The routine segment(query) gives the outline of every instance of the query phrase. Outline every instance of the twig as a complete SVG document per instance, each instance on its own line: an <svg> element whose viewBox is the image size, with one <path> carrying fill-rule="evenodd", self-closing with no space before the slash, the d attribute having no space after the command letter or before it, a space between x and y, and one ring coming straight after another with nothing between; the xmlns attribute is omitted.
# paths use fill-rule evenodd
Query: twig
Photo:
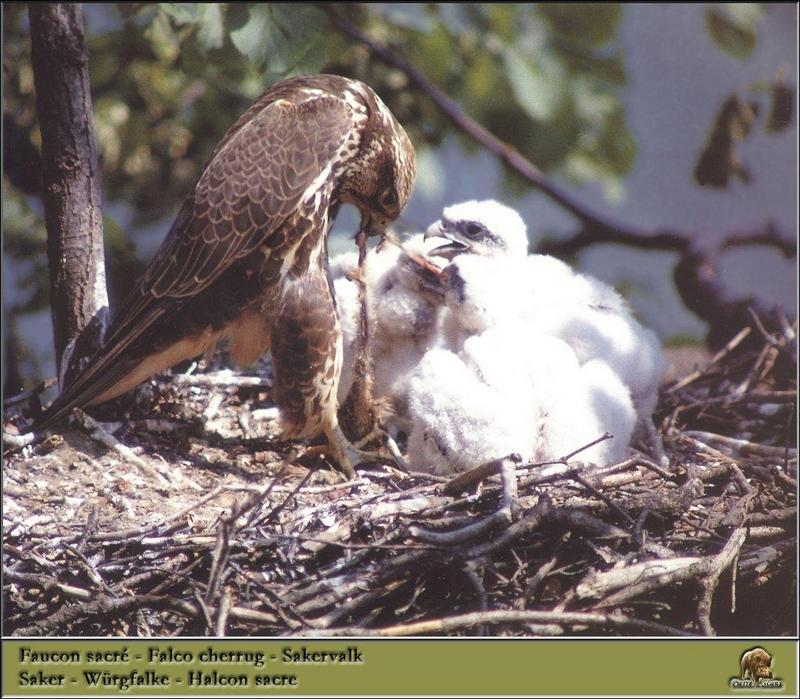
<svg viewBox="0 0 800 699"><path fill-rule="evenodd" d="M269 535L269 538L264 540L266 542L273 539L320 543L326 545L339 547L345 550L351 550L355 551L364 550L368 551L373 550L402 551L415 550L435 550L441 547L436 546L422 545L416 545L407 543L399 544L389 544L373 542L361 544L347 543L334 539L327 538L323 536L308 536L300 534L290 534L274 533ZM256 539L256 544L260 541Z"/></svg>
<svg viewBox="0 0 800 699"><path fill-rule="evenodd" d="M65 544L64 549L78 559L90 578L98 587L102 588L105 592L113 597L117 596L116 592L108 585L97 570L95 565L90 562L82 552L71 546Z"/></svg>
<svg viewBox="0 0 800 699"><path fill-rule="evenodd" d="M266 390L271 388L271 384L259 377L245 376L237 375L228 371L215 373L186 375L182 374L175 374L165 377L164 381L170 384L182 386L218 387L229 388L262 388Z"/></svg>
<svg viewBox="0 0 800 699"><path fill-rule="evenodd" d="M3 431L2 435L3 447L9 447L13 450L18 450L43 439L45 435L42 433L31 432L23 434L15 434Z"/></svg>
<svg viewBox="0 0 800 699"><path fill-rule="evenodd" d="M262 525L273 519L277 518L278 515L306 484L310 478L313 472L309 469L304 477L288 494L281 504L274 508L262 518L254 521L252 518L247 523L255 526ZM272 484L259 498L262 499L270 492Z"/></svg>
<svg viewBox="0 0 800 699"><path fill-rule="evenodd" d="M574 589L578 598L603 600L615 590L623 590L623 596L614 598L613 602L607 600L608 604L618 604L642 593L665 586L675 580L680 579L691 566L697 566L703 559L699 557L683 557L677 558L650 560L598 573L591 573ZM629 593L632 585L636 585L634 593Z"/></svg>
<svg viewBox="0 0 800 699"><path fill-rule="evenodd" d="M232 607L232 596L230 590L225 590L221 598L217 614L217 621L215 629L216 636L220 637L224 637L228 618Z"/></svg>
<svg viewBox="0 0 800 699"><path fill-rule="evenodd" d="M523 609L528 601L533 599L538 591L539 586L555 567L557 560L557 556L553 556L550 560L541 565L527 583L523 596L517 600L517 605L519 609Z"/></svg>
<svg viewBox="0 0 800 699"><path fill-rule="evenodd" d="M781 447L765 445L752 442L747 440L734 438L702 431L688 430L683 434L700 440L704 440L717 443L738 452L742 454L751 454L771 458L783 458L786 452L786 447ZM797 449L788 449L789 458L797 458Z"/></svg>
<svg viewBox="0 0 800 699"><path fill-rule="evenodd" d="M46 391L57 383L57 379L54 377L41 382L31 390L22 392L3 400L3 408L5 409L26 401L31 399Z"/></svg>
<svg viewBox="0 0 800 699"><path fill-rule="evenodd" d="M751 334L751 327L745 327L738 333L719 351L713 356L705 366L691 373L665 390L668 392L675 392L687 386L696 380L707 374L710 369L716 365L731 352L737 347Z"/></svg>
<svg viewBox="0 0 800 699"><path fill-rule="evenodd" d="M439 547L445 547L457 545L471 539L475 539L497 526L509 523L504 512L499 511L472 524L452 531L442 532L436 532L413 526L409 528L409 535L427 544Z"/></svg>
<svg viewBox="0 0 800 699"><path fill-rule="evenodd" d="M561 458L561 462L565 464L573 458L582 452L602 442L613 438L612 434L606 432L601 436L594 440L580 447L572 452Z"/></svg>
<svg viewBox="0 0 800 699"><path fill-rule="evenodd" d="M717 587L722 572L730 566L737 557L746 538L746 534L744 528L737 528L732 534L728 542L720 553L712 559L709 565L710 569L702 581L703 593L698 604L698 619L702 632L706 635L716 635L710 620L711 607L714 593Z"/></svg>
<svg viewBox="0 0 800 699"><path fill-rule="evenodd" d="M547 521L563 525L569 530L575 530L582 531L593 537L604 539L628 539L632 537L630 533L614 525L609 524L585 511L561 506L551 510L547 516Z"/></svg>
<svg viewBox="0 0 800 699"><path fill-rule="evenodd" d="M99 509L97 503L94 503L87 519L86 527L84 529L83 533L77 543L76 548L77 551L82 552L85 548L88 537L95 526L98 510Z"/></svg>
<svg viewBox="0 0 800 699"><path fill-rule="evenodd" d="M39 587L44 591L57 590L66 596L74 599L83 600L90 600L93 596L91 591L77 586L64 584L46 575L29 573L23 573L7 569L4 569L4 579L14 582L22 583Z"/></svg>
<svg viewBox="0 0 800 699"><path fill-rule="evenodd" d="M577 482L605 503L613 510L617 513L632 526L636 524L635 520L609 497L596 488L579 474L576 473L571 475L571 479Z"/></svg>
<svg viewBox="0 0 800 699"><path fill-rule="evenodd" d="M521 462L521 457L517 454L510 454L510 455L497 459L492 460L462 473L449 480L442 489L443 495L455 495L462 492L473 485L491 476L501 473L504 463L507 461L518 464Z"/></svg>
<svg viewBox="0 0 800 699"><path fill-rule="evenodd" d="M375 629L360 627L347 627L297 632L294 636L318 635L322 633L326 636L366 636L389 637L450 634L484 624L510 624L515 625L548 624L572 626L607 627L618 629L634 629L647 632L652 635L664 635L687 636L692 634L664 625L632 618L619 614L568 612L493 610L458 615L408 624L403 624Z"/></svg>
<svg viewBox="0 0 800 699"><path fill-rule="evenodd" d="M773 510L763 513L757 513L750 515L749 519L750 525L758 525L778 521L792 520L797 518L798 513L797 506Z"/></svg>
<svg viewBox="0 0 800 699"><path fill-rule="evenodd" d="M229 550L229 529L232 525L233 517L229 518L222 518L218 526L218 531L215 550L213 556L211 570L210 568L206 594L204 600L204 605L210 605L216 597L218 589L223 579L224 569Z"/></svg>
<svg viewBox="0 0 800 699"><path fill-rule="evenodd" d="M787 533L786 529L776 526L748 526L747 531L749 541L762 541L785 537Z"/></svg>
<svg viewBox="0 0 800 699"><path fill-rule="evenodd" d="M28 627L16 629L13 635L18 636L32 636L51 635L61 627L67 627L71 623L81 618L107 615L117 618L130 611L153 603L159 599L148 595L116 598L103 595L89 601L69 606L65 606L45 619L36 622Z"/></svg>
<svg viewBox="0 0 800 699"><path fill-rule="evenodd" d="M123 444L107 431L96 421L87 414L78 408L73 408L73 414L77 421L88 433L95 440L114 451L127 461L131 463L148 475L157 479L163 488L169 487L170 483L158 470L135 454L130 448Z"/></svg>
<svg viewBox="0 0 800 699"><path fill-rule="evenodd" d="M777 348L782 348L781 343L771 334L765 328L758 314L754 308L748 307L747 311L752 319L755 326L765 341L770 345Z"/></svg>

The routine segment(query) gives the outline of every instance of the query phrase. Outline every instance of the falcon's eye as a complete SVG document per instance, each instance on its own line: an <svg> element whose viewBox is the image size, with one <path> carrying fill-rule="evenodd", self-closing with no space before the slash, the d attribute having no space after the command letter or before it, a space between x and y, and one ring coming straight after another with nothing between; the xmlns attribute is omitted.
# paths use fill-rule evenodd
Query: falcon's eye
<svg viewBox="0 0 800 699"><path fill-rule="evenodd" d="M397 205L397 196L394 189L387 189L381 196L380 200L381 206L386 209L393 208Z"/></svg>
<svg viewBox="0 0 800 699"><path fill-rule="evenodd" d="M473 222L468 222L463 226L463 231L467 237L475 239L481 237L484 232L484 227L477 223Z"/></svg>

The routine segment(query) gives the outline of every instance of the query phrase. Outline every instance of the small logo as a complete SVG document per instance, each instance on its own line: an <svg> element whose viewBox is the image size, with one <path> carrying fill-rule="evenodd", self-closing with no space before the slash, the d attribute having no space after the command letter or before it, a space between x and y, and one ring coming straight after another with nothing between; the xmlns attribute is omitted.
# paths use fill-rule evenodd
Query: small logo
<svg viewBox="0 0 800 699"><path fill-rule="evenodd" d="M758 647L745 651L742 655L740 661L741 675L737 678L731 678L729 684L733 688L740 688L779 689L783 687L783 680L774 677L773 668L773 657L763 648Z"/></svg>

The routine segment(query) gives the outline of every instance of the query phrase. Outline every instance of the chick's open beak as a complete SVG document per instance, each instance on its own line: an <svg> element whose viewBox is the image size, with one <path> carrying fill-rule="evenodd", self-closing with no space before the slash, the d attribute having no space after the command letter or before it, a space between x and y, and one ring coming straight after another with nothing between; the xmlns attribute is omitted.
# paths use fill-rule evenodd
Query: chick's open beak
<svg viewBox="0 0 800 699"><path fill-rule="evenodd" d="M470 250L470 246L459 237L458 232L451 227L446 221L440 220L430 225L423 236L424 240L435 237L443 238L451 242L444 245L439 246L429 251L429 255L444 257L446 259L451 259L457 255L466 252Z"/></svg>

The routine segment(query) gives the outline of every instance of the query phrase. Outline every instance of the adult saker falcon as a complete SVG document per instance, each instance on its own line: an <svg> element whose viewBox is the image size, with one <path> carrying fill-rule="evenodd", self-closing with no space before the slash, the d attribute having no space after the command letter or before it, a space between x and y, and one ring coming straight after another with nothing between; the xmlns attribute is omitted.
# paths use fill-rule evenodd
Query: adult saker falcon
<svg viewBox="0 0 800 699"><path fill-rule="evenodd" d="M337 390L342 364L342 343L339 317L328 273L327 236L341 203L353 203L361 212L359 239L383 233L386 225L400 214L409 199L415 175L415 151L405 131L375 93L361 82L334 75L311 75L278 82L241 116L215 148L191 195L186 199L156 255L116 315L100 351L42 415L35 428L47 428L68 414L73 407L94 406L119 396L160 371L215 348L219 341L227 340L233 360L246 365L271 348L274 366L273 399L280 409L286 437L312 438L324 433L343 469L349 474L362 455L345 439L337 420Z"/></svg>

